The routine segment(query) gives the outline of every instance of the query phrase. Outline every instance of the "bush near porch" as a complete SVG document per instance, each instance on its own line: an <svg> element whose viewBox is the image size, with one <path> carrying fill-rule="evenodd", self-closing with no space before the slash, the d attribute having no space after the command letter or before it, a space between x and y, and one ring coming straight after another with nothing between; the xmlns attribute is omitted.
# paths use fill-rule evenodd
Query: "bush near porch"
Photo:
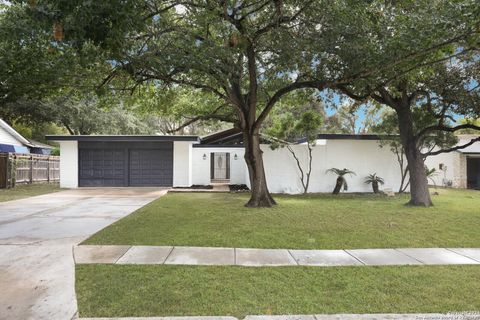
<svg viewBox="0 0 480 320"><path fill-rule="evenodd" d="M337 196L322 194L313 194L298 196L279 195L275 197L279 205L273 208L243 208L249 194L209 193L171 193L149 204L91 237L84 244L170 245L183 246L201 246L306 249L392 248L401 247L480 247L480 233L478 229L480 222L480 192L468 190L432 189L440 194L432 197L436 206L429 208L405 207L408 195L402 195L392 198L375 195L356 195L344 194Z"/></svg>

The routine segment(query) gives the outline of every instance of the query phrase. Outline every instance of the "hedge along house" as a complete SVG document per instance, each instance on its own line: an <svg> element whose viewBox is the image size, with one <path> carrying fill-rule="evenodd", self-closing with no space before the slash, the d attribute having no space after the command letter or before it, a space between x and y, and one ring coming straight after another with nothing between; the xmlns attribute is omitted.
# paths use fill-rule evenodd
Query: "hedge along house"
<svg viewBox="0 0 480 320"><path fill-rule="evenodd" d="M197 136L48 136L49 140L60 142L61 158L61 187L69 188L84 187L189 187L193 185L209 185L214 183L243 184L249 185L248 172L245 162L242 135L236 129L230 129L201 138ZM336 176L325 172L332 167L350 169L357 175L346 177L349 185L348 192L371 192L371 186L365 184L363 179L370 174L375 173L385 179L384 187L397 191L401 182L401 175L396 155L387 147L380 148L379 143L380 138L376 135L320 134L313 150L313 162L309 192L331 192L335 186ZM303 192L300 180L300 172L295 160L286 148L271 150L267 141L263 141L262 148L267 180L270 191L276 193L299 193ZM308 162L308 149L302 142L291 146L304 169ZM437 157L439 161L433 165L438 166L443 160Z"/></svg>

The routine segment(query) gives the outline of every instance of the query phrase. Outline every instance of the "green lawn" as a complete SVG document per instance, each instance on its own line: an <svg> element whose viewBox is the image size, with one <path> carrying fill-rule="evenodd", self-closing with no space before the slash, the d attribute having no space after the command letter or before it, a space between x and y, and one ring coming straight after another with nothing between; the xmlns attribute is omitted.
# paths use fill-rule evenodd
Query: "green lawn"
<svg viewBox="0 0 480 320"><path fill-rule="evenodd" d="M57 183L52 183L48 184L43 184L22 185L18 185L14 188L10 189L0 189L0 202L20 199L49 193L60 191L59 184Z"/></svg>
<svg viewBox="0 0 480 320"><path fill-rule="evenodd" d="M76 288L80 317L87 317L230 315L240 317L257 314L305 314L328 313L424 313L480 310L480 270L478 266L416 266L394 267L351 267L329 268L307 267L268 267L260 268L152 265L145 266L119 265L76 265Z"/></svg>
<svg viewBox="0 0 480 320"><path fill-rule="evenodd" d="M208 193L171 193L140 209L136 212L101 231L85 241L85 244L175 245L182 246L207 246L308 249L321 248L378 248L401 247L480 247L480 191L475 191L437 189L439 195L432 196L435 206L430 208L414 208L405 206L408 196L403 195L392 198L370 195L344 195L336 196L315 194L304 196L276 196L279 205L273 208L255 209L242 207L247 200L248 194Z"/></svg>

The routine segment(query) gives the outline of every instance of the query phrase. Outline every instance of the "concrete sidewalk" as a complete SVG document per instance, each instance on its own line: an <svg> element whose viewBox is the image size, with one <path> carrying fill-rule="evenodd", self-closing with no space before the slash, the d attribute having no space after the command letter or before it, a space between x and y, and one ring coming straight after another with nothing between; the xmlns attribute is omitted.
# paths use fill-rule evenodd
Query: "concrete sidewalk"
<svg viewBox="0 0 480 320"><path fill-rule="evenodd" d="M324 250L257 249L243 248L195 247L151 246L109 246L84 245L74 247L74 259L77 264L99 263L104 264L155 264L178 265L231 265L257 267L274 266L317 266L321 267L336 266L377 266L400 265L449 265L480 264L480 248L415 248L381 249Z"/></svg>

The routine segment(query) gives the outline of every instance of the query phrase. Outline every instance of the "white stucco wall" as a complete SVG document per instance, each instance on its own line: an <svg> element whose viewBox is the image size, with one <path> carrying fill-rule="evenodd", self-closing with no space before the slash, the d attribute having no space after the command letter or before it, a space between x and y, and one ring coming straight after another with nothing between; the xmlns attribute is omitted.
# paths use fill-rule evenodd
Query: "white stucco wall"
<svg viewBox="0 0 480 320"><path fill-rule="evenodd" d="M188 187L192 185L192 142L186 141L174 141L173 168L173 187Z"/></svg>
<svg viewBox="0 0 480 320"><path fill-rule="evenodd" d="M209 185L211 182L211 175L210 171L211 161L210 157L212 152L230 153L230 184L246 184L246 165L244 159L244 148L227 148L221 147L219 148L193 148L192 167L192 184L199 185ZM205 160L203 159L203 155L207 156ZM237 155L237 159L235 161L235 154Z"/></svg>
<svg viewBox="0 0 480 320"><path fill-rule="evenodd" d="M347 176L348 192L372 192L371 186L364 184L364 180L367 175L374 173L385 179L385 185L380 188L390 188L396 192L400 185L401 177L396 156L387 148L380 148L377 141L369 140L326 140L324 144L316 145L313 150L313 161L309 192L331 192L335 186L336 178L335 174L326 173L327 169L334 167L340 169L347 168L355 172L356 176ZM294 159L287 149L272 150L265 144L262 148L268 186L270 191L276 193L299 193L303 191L300 179L300 173ZM304 168L306 168L308 157L306 145L296 145L292 147L301 161Z"/></svg>
<svg viewBox="0 0 480 320"><path fill-rule="evenodd" d="M60 188L78 188L78 141L60 141Z"/></svg>
<svg viewBox="0 0 480 320"><path fill-rule="evenodd" d="M322 140L314 147L312 175L309 190L311 192L332 192L336 179L335 175L326 173L327 169L334 167L342 169L347 168L355 172L356 176L346 176L349 186L348 192L371 192L371 186L363 183L366 176L372 173L376 173L385 179L386 184L380 188L390 188L396 192L400 184L400 174L396 156L387 148L380 148L377 141L367 140ZM215 148L192 148L192 142L184 141L174 141L174 154L173 185L181 187L210 184L210 154L216 152L225 152L230 153L230 166L231 170L230 179L230 184L245 184L249 185L248 172L244 159L244 149L219 147ZM263 155L268 185L271 192L278 193L299 193L304 192L299 178L300 174L295 161L290 153L285 149L271 150L268 145L262 145ZM434 167L440 172L435 178L437 185L443 185L443 180L451 180L454 187L466 187L466 172L465 155L458 152L453 152L427 158L426 165L430 168ZM60 167L60 184L62 188L78 188L78 143L74 141L60 141L61 154ZM308 161L306 145L296 145L292 146L305 169ZM439 170L440 162L448 168L445 173Z"/></svg>
<svg viewBox="0 0 480 320"><path fill-rule="evenodd" d="M451 182L453 187L458 188L462 187L462 176L466 175L466 168L462 168L461 164L461 160L462 154L458 152L452 152L450 153L445 153L434 156L427 157L425 161L425 165L430 169L435 168L437 172L437 175L433 177L433 179L437 186L446 186L447 182ZM443 164L446 169L445 171L440 170L440 164ZM433 184L430 180L428 184Z"/></svg>
<svg viewBox="0 0 480 320"><path fill-rule="evenodd" d="M467 188L467 157L474 157L480 150L480 142L476 142L468 147L461 150L427 157L425 161L426 166L430 169L435 168L438 174L433 179L438 186L447 186L450 181L453 188ZM478 137L478 135L459 135L457 145L463 145ZM446 170L440 170L440 164L446 165ZM439 149L434 149L435 151Z"/></svg>

